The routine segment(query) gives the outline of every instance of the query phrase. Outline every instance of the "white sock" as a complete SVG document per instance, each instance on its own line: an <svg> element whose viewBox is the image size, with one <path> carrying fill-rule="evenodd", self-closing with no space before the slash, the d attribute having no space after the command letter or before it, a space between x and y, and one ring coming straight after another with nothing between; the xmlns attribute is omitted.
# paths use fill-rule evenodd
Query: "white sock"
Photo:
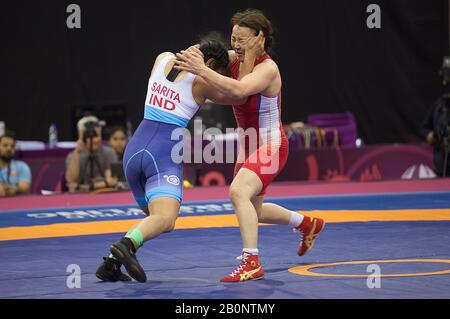
<svg viewBox="0 0 450 319"><path fill-rule="evenodd" d="M290 211L291 215L290 220L288 226L290 226L296 228L302 223L304 216L293 211Z"/></svg>
<svg viewBox="0 0 450 319"><path fill-rule="evenodd" d="M259 252L257 248L243 248L242 252L245 253L253 255L258 255Z"/></svg>

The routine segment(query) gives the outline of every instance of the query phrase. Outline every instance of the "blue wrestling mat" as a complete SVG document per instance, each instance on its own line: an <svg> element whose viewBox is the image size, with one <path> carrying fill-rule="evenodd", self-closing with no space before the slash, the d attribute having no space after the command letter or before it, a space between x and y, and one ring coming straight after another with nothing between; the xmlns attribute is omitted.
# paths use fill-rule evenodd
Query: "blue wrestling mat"
<svg viewBox="0 0 450 319"><path fill-rule="evenodd" d="M266 274L264 280L235 284L222 284L217 280L234 269L238 262L235 258L240 254L241 242L238 227L220 227L221 218L225 219L233 212L230 203L221 201L184 203L179 219L194 216L216 216L219 224L198 228L194 225L178 229L146 243L138 253L138 257L147 274L148 282L109 283L101 282L94 276L102 256L108 256L108 245L121 237L119 233L84 234L83 226L93 227L90 222L119 223L145 216L133 206L107 207L73 207L61 209L38 209L30 211L10 211L0 213L0 254L3 258L0 264L0 298L140 298L163 299L261 299L374 298L378 299L417 298L435 299L450 298L450 192L422 193L274 198L266 200L294 210L318 212L329 222L312 250L303 258L296 255L299 235L286 226L261 226L259 240L260 258ZM71 229L71 235L39 238L40 232L59 225ZM37 238L11 240L20 230ZM373 212L380 216L373 221Z"/></svg>

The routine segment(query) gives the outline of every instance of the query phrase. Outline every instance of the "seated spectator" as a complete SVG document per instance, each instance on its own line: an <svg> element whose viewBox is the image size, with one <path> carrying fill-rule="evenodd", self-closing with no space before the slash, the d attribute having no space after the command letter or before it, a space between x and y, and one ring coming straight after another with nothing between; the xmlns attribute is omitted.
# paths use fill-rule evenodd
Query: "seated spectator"
<svg viewBox="0 0 450 319"><path fill-rule="evenodd" d="M29 167L25 162L13 159L16 150L15 145L15 139L12 133L9 132L0 137L0 196L9 196L29 192L31 183L31 172Z"/></svg>
<svg viewBox="0 0 450 319"><path fill-rule="evenodd" d="M121 126L112 126L107 131L107 141L108 145L112 147L116 152L119 161L111 165L112 176L118 179L118 183L116 187L118 189L127 189L128 187L126 183L125 175L123 171L123 156L126 146L128 142L128 137L125 129Z"/></svg>
<svg viewBox="0 0 450 319"><path fill-rule="evenodd" d="M66 170L65 177L69 192L80 191L88 191L108 187L115 187L118 180L111 175L111 164L118 161L116 153L111 147L102 144L101 134L102 128L102 123L94 116L86 116L79 120L77 124L78 134L78 138L75 150L68 154L66 161Z"/></svg>
<svg viewBox="0 0 450 319"><path fill-rule="evenodd" d="M123 157L124 151L128 142L128 139L125 128L121 126L114 126L110 128L109 127L107 139L108 145L112 147L115 150L118 157L119 161L123 161Z"/></svg>

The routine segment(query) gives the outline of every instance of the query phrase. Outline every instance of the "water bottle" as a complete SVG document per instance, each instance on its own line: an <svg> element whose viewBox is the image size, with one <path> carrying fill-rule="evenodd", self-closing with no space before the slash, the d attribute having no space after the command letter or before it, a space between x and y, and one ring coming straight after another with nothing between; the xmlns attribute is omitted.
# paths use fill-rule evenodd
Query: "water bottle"
<svg viewBox="0 0 450 319"><path fill-rule="evenodd" d="M52 123L49 128L49 137L48 144L50 148L55 148L58 142L58 134L56 126L54 123Z"/></svg>

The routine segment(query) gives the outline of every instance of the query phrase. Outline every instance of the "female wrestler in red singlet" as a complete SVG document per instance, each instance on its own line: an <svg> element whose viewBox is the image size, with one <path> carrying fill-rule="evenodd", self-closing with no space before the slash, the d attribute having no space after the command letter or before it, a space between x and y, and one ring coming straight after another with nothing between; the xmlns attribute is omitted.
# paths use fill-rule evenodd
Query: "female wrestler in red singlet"
<svg viewBox="0 0 450 319"><path fill-rule="evenodd" d="M325 225L323 219L304 216L271 203L263 203L264 195L268 186L284 167L288 154L288 142L283 130L281 119L281 76L277 65L267 53L273 42L271 23L261 11L254 9L248 9L234 14L231 20L232 26L231 44L234 51L230 56L231 60L230 68L231 78L221 75L205 66L201 53L196 48L178 54L179 59L177 68L197 74L223 94L238 99L248 97L247 102L241 105L233 105L233 110L238 126L240 149L229 194L239 222L243 246L242 256L240 264L234 271L220 280L223 282L236 282L264 278L264 272L258 258L258 222L264 223L289 225L299 230L302 235L297 254L302 256L311 248L316 238ZM248 58L254 60L254 68L250 73L240 78L240 74L244 74L244 61L248 62ZM252 45L256 36L261 40L258 45Z"/></svg>

